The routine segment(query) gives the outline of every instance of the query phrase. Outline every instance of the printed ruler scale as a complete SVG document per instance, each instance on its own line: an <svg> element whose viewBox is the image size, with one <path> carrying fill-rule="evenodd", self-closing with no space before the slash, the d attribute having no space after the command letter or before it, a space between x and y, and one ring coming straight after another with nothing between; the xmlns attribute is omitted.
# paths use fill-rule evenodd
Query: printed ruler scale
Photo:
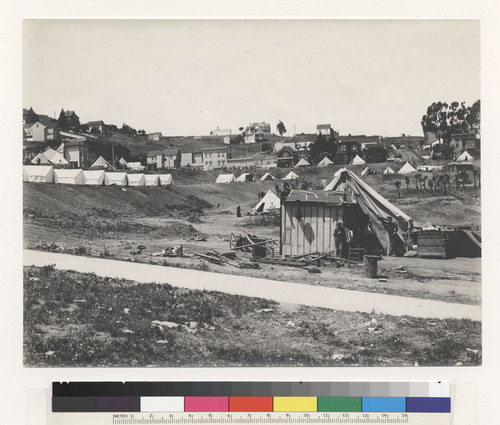
<svg viewBox="0 0 500 425"><path fill-rule="evenodd" d="M350 424L354 425L369 424L396 424L419 425L451 425L451 414L441 413L372 413L368 414L354 413L340 413L318 414L313 413L307 414L302 413L270 414L248 413L239 415L218 413L195 413L191 414L179 413L173 414L169 413L143 414L138 413L132 414L111 414L95 413L91 414L75 413L64 413L52 414L50 425L53 425L103 425L182 425L199 424L203 425L228 424L256 425L265 424L275 425L298 424Z"/></svg>

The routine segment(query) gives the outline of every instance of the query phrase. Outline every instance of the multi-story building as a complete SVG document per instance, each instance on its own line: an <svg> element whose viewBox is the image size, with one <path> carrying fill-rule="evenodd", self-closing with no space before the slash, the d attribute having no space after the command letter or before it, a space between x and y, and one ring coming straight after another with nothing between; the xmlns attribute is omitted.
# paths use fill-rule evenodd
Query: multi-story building
<svg viewBox="0 0 500 425"><path fill-rule="evenodd" d="M226 147L215 147L211 148L202 148L203 158L203 167L220 168L225 168L227 165L228 153Z"/></svg>

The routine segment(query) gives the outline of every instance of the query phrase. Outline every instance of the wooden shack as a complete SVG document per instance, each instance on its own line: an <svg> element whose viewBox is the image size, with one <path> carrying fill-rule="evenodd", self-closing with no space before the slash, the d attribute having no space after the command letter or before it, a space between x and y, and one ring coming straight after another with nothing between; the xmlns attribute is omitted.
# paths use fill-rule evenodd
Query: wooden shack
<svg viewBox="0 0 500 425"><path fill-rule="evenodd" d="M281 255L298 255L310 253L329 253L335 251L335 243L333 233L338 222L348 225L353 220L362 219L363 213L355 201L352 192L342 191L315 191L293 190L282 204L281 215Z"/></svg>

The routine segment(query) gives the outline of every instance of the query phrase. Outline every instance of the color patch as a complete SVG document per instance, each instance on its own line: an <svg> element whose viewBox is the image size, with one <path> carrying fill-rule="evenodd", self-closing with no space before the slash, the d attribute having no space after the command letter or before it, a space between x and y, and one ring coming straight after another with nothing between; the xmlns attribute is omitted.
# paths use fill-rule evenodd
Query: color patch
<svg viewBox="0 0 500 425"><path fill-rule="evenodd" d="M184 404L184 412L228 412L228 397L185 397Z"/></svg>
<svg viewBox="0 0 500 425"><path fill-rule="evenodd" d="M141 412L184 412L184 397L141 397L140 402L140 406Z"/></svg>
<svg viewBox="0 0 500 425"><path fill-rule="evenodd" d="M317 397L274 397L274 403L273 410L276 412L317 412Z"/></svg>
<svg viewBox="0 0 500 425"><path fill-rule="evenodd" d="M432 413L451 413L451 399L447 397L410 397L406 399L406 411L409 412Z"/></svg>
<svg viewBox="0 0 500 425"><path fill-rule="evenodd" d="M273 412L273 397L229 397L229 412Z"/></svg>
<svg viewBox="0 0 500 425"><path fill-rule="evenodd" d="M96 397L52 397L52 412L95 412L96 408Z"/></svg>
<svg viewBox="0 0 500 425"><path fill-rule="evenodd" d="M362 412L362 397L317 397L317 412Z"/></svg>
<svg viewBox="0 0 500 425"><path fill-rule="evenodd" d="M362 412L406 412L406 397L362 397Z"/></svg>
<svg viewBox="0 0 500 425"><path fill-rule="evenodd" d="M96 412L140 412L140 397L96 397Z"/></svg>

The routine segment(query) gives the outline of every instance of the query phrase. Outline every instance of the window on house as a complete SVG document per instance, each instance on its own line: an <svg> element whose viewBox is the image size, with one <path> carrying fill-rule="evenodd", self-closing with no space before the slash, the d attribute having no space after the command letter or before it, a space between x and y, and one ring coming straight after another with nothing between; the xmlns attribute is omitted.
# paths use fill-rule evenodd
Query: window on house
<svg viewBox="0 0 500 425"><path fill-rule="evenodd" d="M344 145L340 146L340 150L341 152L345 152L346 151L346 147L347 146Z"/></svg>

